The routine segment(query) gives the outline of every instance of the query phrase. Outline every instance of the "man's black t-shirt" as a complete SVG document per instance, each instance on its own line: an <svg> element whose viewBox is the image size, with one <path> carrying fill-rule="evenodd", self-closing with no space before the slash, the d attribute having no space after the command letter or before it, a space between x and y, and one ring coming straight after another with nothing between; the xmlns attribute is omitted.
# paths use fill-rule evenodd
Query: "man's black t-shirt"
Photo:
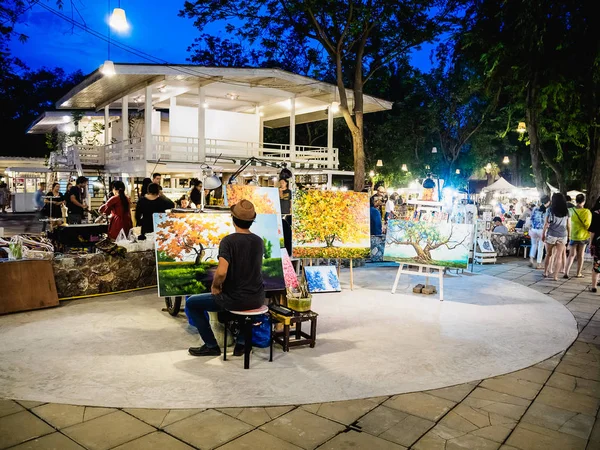
<svg viewBox="0 0 600 450"><path fill-rule="evenodd" d="M255 309L263 305L265 301L265 295L262 274L263 240L255 234L235 233L222 238L219 248L219 258L224 258L229 264L226 278L223 284L223 294L218 296L216 300L219 305L228 310L246 310Z"/></svg>
<svg viewBox="0 0 600 450"><path fill-rule="evenodd" d="M174 202L164 196L159 196L154 200L150 200L145 197L139 199L136 206L136 221L138 225L141 225L141 233L145 234L154 232L153 215L155 213L163 213L168 209L173 209L175 206Z"/></svg>
<svg viewBox="0 0 600 450"><path fill-rule="evenodd" d="M80 187L76 186L72 186L67 195L66 205L69 213L74 214L83 215L83 208L72 203L71 199L72 194L80 204L83 204L82 199L82 191Z"/></svg>
<svg viewBox="0 0 600 450"><path fill-rule="evenodd" d="M292 194L290 189L286 189L282 191L281 192L282 196L280 198L281 214L285 215L290 214L291 214L291 202Z"/></svg>

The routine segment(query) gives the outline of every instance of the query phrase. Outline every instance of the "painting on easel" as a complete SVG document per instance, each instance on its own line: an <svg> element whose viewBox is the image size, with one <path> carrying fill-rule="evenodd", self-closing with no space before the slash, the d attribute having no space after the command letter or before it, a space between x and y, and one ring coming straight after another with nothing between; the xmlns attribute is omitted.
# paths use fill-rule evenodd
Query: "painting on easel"
<svg viewBox="0 0 600 450"><path fill-rule="evenodd" d="M400 220L390 220L388 224L384 254L384 260L443 267L458 268L467 268L469 256L469 251L472 246L473 225L467 224L455 224L446 222L436 223L429 223L420 221Z"/></svg>
<svg viewBox="0 0 600 450"><path fill-rule="evenodd" d="M299 258L366 258L370 253L370 218L368 194L349 191L323 191L314 189L306 191L300 190L296 191L294 195L292 228L293 256Z"/></svg>

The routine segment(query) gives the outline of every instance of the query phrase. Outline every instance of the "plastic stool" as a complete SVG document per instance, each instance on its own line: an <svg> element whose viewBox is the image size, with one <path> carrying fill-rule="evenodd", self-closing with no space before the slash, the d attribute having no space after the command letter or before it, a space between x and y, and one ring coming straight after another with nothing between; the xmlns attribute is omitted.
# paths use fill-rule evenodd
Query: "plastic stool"
<svg viewBox="0 0 600 450"><path fill-rule="evenodd" d="M228 311L224 321L225 328L224 333L224 343L223 360L226 361L227 351L227 341L229 323L235 320L242 322L242 331L245 340L244 345L244 369L249 369L250 365L250 355L252 348L252 328L254 320L254 316L265 314L269 312L269 309L265 304L259 308L251 310L241 311ZM271 336L270 343L270 356L269 361L272 362L273 358L273 340Z"/></svg>

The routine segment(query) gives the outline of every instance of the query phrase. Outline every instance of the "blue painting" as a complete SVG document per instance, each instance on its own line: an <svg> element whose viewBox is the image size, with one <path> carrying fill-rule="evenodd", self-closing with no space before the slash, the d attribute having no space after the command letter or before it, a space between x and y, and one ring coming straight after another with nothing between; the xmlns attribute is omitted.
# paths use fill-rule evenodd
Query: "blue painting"
<svg viewBox="0 0 600 450"><path fill-rule="evenodd" d="M337 270L335 266L305 266L304 270L309 292L313 293L326 292L341 292L341 287L337 274Z"/></svg>

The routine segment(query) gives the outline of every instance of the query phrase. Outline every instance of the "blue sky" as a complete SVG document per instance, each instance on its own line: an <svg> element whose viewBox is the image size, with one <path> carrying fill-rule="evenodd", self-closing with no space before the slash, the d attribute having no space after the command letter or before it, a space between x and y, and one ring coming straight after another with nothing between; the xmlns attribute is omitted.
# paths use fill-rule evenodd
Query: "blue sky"
<svg viewBox="0 0 600 450"><path fill-rule="evenodd" d="M36 4L23 18L16 30L29 36L29 40L23 44L17 41L12 42L11 47L13 54L21 59L32 69L43 67L61 67L70 72L80 69L85 73L91 72L100 66L107 57L107 43L72 25ZM172 63L185 63L188 56L187 48L199 34L192 20L178 17L178 12L183 4L183 0L121 0L121 6L126 12L132 30L126 35L110 34L114 40ZM72 10L70 2L66 0L62 13L81 23L85 21L88 27L107 36L107 21L109 13L109 1L73 0L78 11ZM148 62L147 60L111 45L111 59L116 62ZM420 51L414 52L412 59L413 65L423 70L430 69L429 56L432 46L427 45ZM218 25L204 31L217 35L220 31ZM54 0L47 0L47 6L57 9ZM118 6L118 1L111 0L110 9Z"/></svg>

